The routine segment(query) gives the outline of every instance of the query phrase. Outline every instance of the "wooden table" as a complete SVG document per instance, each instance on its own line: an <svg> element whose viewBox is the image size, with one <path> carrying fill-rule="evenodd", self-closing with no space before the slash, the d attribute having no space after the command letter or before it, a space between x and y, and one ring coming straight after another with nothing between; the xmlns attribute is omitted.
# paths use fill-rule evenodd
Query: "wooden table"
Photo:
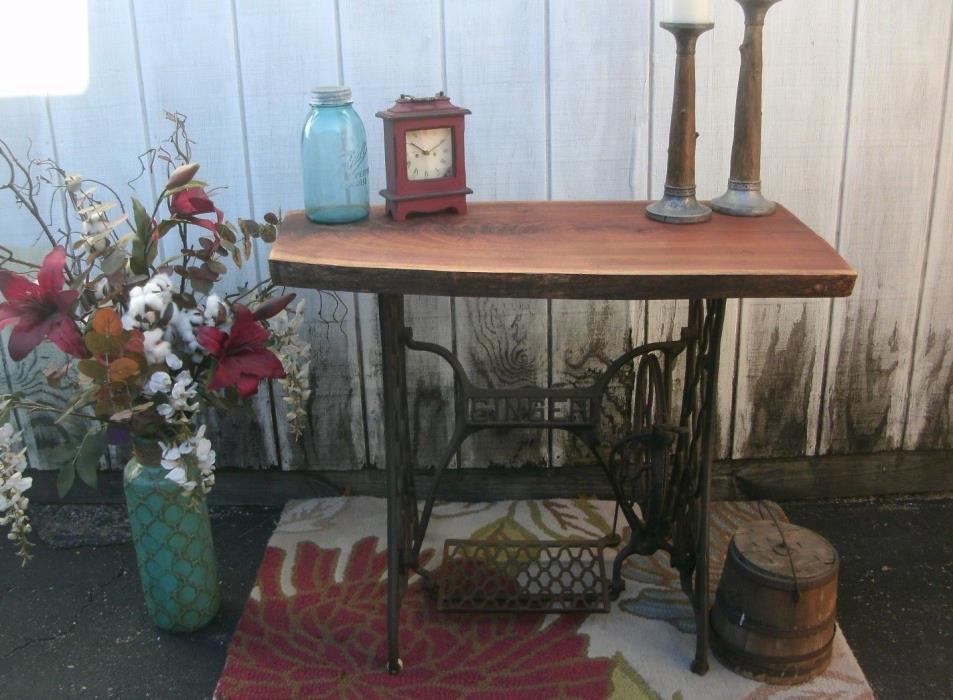
<svg viewBox="0 0 953 700"><path fill-rule="evenodd" d="M604 471L632 534L613 562L612 593L622 589L621 564L631 553L650 555L660 549L668 552L695 610L697 639L693 671L707 671L709 590L708 540L713 426L721 339L726 299L749 297L833 297L850 295L857 275L833 248L784 208L767 218L733 218L715 214L710 223L678 227L651 221L644 215L644 202L501 202L471 204L465 216L439 215L394 222L378 207L366 221L340 226L314 226L299 212L288 215L269 257L273 281L286 286L378 293L382 352L388 504L388 670L400 670L398 624L400 601L411 570L429 578L418 560L440 479L460 443L470 434L488 428L564 429L582 439ZM449 349L416 340L404 321L404 294L565 299L689 299L689 320L677 340L641 345L618 357L590 387L571 389L552 387L494 390L475 386ZM456 417L454 434L438 462L432 491L419 509L410 459L405 351L433 352L453 367L456 385ZM607 451L598 449L601 402L609 380L624 366L635 364L634 430ZM671 415L674 365L684 355L684 378L679 416Z"/></svg>

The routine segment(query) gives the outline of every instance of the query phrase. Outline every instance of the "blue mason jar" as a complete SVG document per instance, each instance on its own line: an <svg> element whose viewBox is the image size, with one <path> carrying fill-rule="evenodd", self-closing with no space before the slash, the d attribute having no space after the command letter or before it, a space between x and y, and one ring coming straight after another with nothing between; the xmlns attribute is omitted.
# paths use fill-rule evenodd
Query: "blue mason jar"
<svg viewBox="0 0 953 700"><path fill-rule="evenodd" d="M367 218L369 211L368 168L365 128L352 106L351 89L344 87L316 87L311 94L311 111L303 127L301 143L304 194L306 215L312 222L324 224L346 223Z"/></svg>

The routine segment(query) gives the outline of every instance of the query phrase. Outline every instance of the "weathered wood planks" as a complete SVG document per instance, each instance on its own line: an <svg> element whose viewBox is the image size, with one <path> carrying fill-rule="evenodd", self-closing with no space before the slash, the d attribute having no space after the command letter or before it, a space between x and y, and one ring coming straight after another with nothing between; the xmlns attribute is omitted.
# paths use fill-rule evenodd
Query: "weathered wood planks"
<svg viewBox="0 0 953 700"><path fill-rule="evenodd" d="M951 57L948 53L947 60L948 80L942 130L942 142L938 151L937 170L933 187L933 201L923 278L920 288L920 300L917 315L918 320L913 351L908 412L905 420L903 447L907 449L935 449L953 447L953 314L950 309L953 298L953 88L953 77L950 73Z"/></svg>
<svg viewBox="0 0 953 700"><path fill-rule="evenodd" d="M549 4L550 168L548 197L559 200L612 199L643 199L647 194L649 139L651 5L617 0L586 5L568 0L559 0ZM591 383L593 373L601 371L627 349L644 341L644 302L552 300L550 307L551 384L577 386ZM623 436L631 417L631 373L615 381L604 407L604 428L606 436ZM550 460L554 466L590 462L588 451L577 439L561 431L552 431Z"/></svg>
<svg viewBox="0 0 953 700"><path fill-rule="evenodd" d="M848 102L853 12L852 3L830 3L825 0L808 0L796 3L782 2L774 6L765 27L764 158L762 172L766 195L785 204L832 245L836 240ZM744 300L736 381L735 425L732 458L779 457L815 454L831 302L795 299ZM790 27L813 26L811 31L790 31ZM817 90L817 80L825 75L824 90ZM823 14L825 22L812 21Z"/></svg>
<svg viewBox="0 0 953 700"><path fill-rule="evenodd" d="M853 71L839 245L842 253L856 261L861 280L851 300L834 302L820 453L837 453L888 450L900 446L912 355L919 282L926 248L944 90L944 75L950 40L951 6L947 3L913 0L900 7L885 0L872 0L858 4Z"/></svg>
<svg viewBox="0 0 953 700"><path fill-rule="evenodd" d="M353 88L370 137L372 195L381 184L379 121L372 115L401 92L431 93L442 88L475 113L468 121L468 153L477 199L641 198L661 194L670 104L673 54L671 37L657 28L661 3L539 1L483 3L434 0L346 3L293 1L274 7L242 0L199 7L184 27L170 25L160 7L110 1L89 7L94 79L86 96L0 99L0 136L24 146L31 135L37 156L58 153L68 166L123 186L137 151L165 135L162 108L187 112L206 176L231 187L220 195L230 214L244 216L300 206L297 139L310 85L341 80ZM948 122L939 144L945 72L949 61L949 8L932 0L907 5L790 0L773 8L765 29L764 189L845 253L861 272L860 298L836 305L828 354L828 302L753 300L730 304L720 381L721 449L737 457L795 456L820 451L951 445L949 390L953 374L948 307L951 130ZM344 296L349 310L343 332L310 321L316 383L310 435L304 448L290 444L268 405L259 403L255 419L224 424L217 440L223 464L293 468L352 468L379 463L376 302L361 294ZM685 320L680 306L657 301L637 305L556 301L543 312L493 300L484 306L507 310L497 355L512 358L540 339L545 355L525 355L533 380L580 382L629 336L670 337ZM726 183L742 17L735 0L712 0L716 29L700 41L698 184L701 197L718 195ZM426 465L449 427L449 373L440 361L411 353L410 377L417 420L426 435L416 459ZM458 346L478 363L485 351L456 336L470 311L462 299L408 297L406 313L421 338ZM558 434L540 458L557 464L577 456ZM6 200L0 204L0 243L23 221ZM32 382L30 366L6 368ZM592 135L579 138L580 124L592 124ZM33 463L43 465L28 434ZM40 422L41 443L51 442Z"/></svg>
<svg viewBox="0 0 953 700"><path fill-rule="evenodd" d="M189 137L196 142L194 149L195 161L202 163L201 178L212 185L228 185L216 193L216 204L232 219L250 216L253 206L243 105L241 101L239 52L232 8L226 3L203 4L190 11L188 21L176 22L169 20L168 8L160 4L138 0L132 4L135 24L126 31L135 31L141 72L142 110L148 142L158 142L172 131L164 115L164 110L176 110L188 116ZM207 418L220 462L251 468L277 464L274 420L268 392L262 391L251 402L251 409L237 409L224 414L210 413ZM240 271L227 274L221 282L224 289L236 289L259 282L261 270L257 244L254 258ZM102 35L95 39L108 45L112 37ZM118 177L108 172L101 177Z"/></svg>
<svg viewBox="0 0 953 700"><path fill-rule="evenodd" d="M260 218L266 211L289 211L302 201L300 166L300 131L309 110L309 88L322 84L336 84L339 79L337 28L333 20L334 0L315 2L300 1L285 4L281 13L262 3L239 0L236 5L235 29L240 50L242 109L247 144L248 178L253 213ZM302 331L313 350L309 374L314 388L307 406L309 426L299 442L288 435L284 395L278 382L272 384L276 428L281 468L294 469L318 466L324 469L348 469L365 462L366 457L355 297L350 292L337 297L306 290L296 290L305 302L305 322Z"/></svg>
<svg viewBox="0 0 953 700"><path fill-rule="evenodd" d="M360 3L338 3L341 65L340 81L354 90L355 104L367 131L370 190L372 201L381 201L378 192L384 185L383 137L381 120L375 116L376 111L389 107L400 94L431 95L443 87L443 63L441 2L437 0L414 0L398 3L374 0ZM371 465L384 468L383 454L382 385L376 296L357 294L353 311L357 315L368 453L365 462L351 466ZM416 407L416 417L424 435L435 435L434 442L446 431L446 413L451 397L449 371L434 359L410 353L408 375L411 405ZM449 305L419 309L414 300L408 300L405 319L411 324L430 319L419 331L426 334L433 328L448 328L450 324ZM414 456L427 464L433 451L416 451Z"/></svg>
<svg viewBox="0 0 953 700"><path fill-rule="evenodd" d="M548 128L546 3L492 0L476 3L445 2L446 88L456 104L471 109L480 118L467 117L467 183L475 190L471 200L544 199L547 194L547 150ZM547 384L549 376L547 303L543 300L468 299L455 301L455 333L463 364L476 381L492 388ZM517 466L549 463L549 443L542 431L515 431L510 434L487 433L475 436L461 447L461 459L467 464Z"/></svg>

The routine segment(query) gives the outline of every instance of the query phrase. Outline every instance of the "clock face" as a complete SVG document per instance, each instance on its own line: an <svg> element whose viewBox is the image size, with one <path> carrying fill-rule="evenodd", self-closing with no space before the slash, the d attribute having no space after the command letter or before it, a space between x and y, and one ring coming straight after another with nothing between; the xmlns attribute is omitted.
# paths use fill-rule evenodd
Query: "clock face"
<svg viewBox="0 0 953 700"><path fill-rule="evenodd" d="M440 179L452 176L453 172L453 150L452 129L448 127L407 131L405 136L406 160L406 173L408 180L415 181Z"/></svg>

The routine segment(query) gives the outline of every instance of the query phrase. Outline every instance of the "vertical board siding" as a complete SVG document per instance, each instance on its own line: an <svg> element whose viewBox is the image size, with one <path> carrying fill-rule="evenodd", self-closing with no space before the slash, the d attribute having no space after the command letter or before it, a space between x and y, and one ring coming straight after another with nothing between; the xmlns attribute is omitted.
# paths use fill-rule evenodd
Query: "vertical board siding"
<svg viewBox="0 0 953 700"><path fill-rule="evenodd" d="M49 97L49 119L56 142L56 156L61 166L69 173L100 180L115 191L115 196L101 185L96 185L96 197L102 201L116 200L123 210L129 209L133 196L148 204L155 198L154 179L144 172L138 156L151 147L143 125L133 20L128 0L103 0L88 7L89 57L90 84L82 95ZM128 457L128 446L112 448L113 466L120 467ZM134 127L110 131L103 115L111 122L133 125ZM65 223L72 230L79 224L71 212ZM43 353L58 352L52 348L44 348ZM102 137L108 133L108 145Z"/></svg>
<svg viewBox="0 0 953 700"><path fill-rule="evenodd" d="M244 117L248 148L248 163L253 213L259 218L265 213L301 208L302 196L300 153L300 132L309 110L309 89L315 85L336 84L339 78L338 37L334 0L282 2L282 12L275 12L274 5L246 0L236 0L235 6ZM280 385L273 383L277 432L282 468L349 469L366 461L354 294L341 295L341 305L331 296L310 291L296 290L305 303L304 335L313 347L309 371L313 394L307 403L308 427L299 441L293 440L287 429L287 407Z"/></svg>
<svg viewBox="0 0 953 700"><path fill-rule="evenodd" d="M171 21L168 7L160 3L137 0L133 3L141 64L142 84L148 131L154 141L164 138L171 130L163 111L178 111L188 116L187 129L194 142L193 158L202 165L201 178L213 186L228 185L215 194L216 204L231 220L252 215L252 205L248 179L248 166L232 9L229 2L201 3L190 8L188 22ZM220 463L245 467L255 467L277 464L277 455L272 412L268 392L261 391L250 401L252 409L242 408L223 413L209 412L208 419ZM238 271L229 273L222 281L223 289L234 289L257 283L260 246L256 245L255 258Z"/></svg>
<svg viewBox="0 0 953 700"><path fill-rule="evenodd" d="M709 199L722 193L727 184L733 128L734 105L740 60L737 48L743 36L743 15L735 0L713 0L712 17L717 27L699 38L696 51L696 124L699 135L696 158L696 180L699 199ZM651 198L662 197L666 174L676 55L674 37L657 25L666 4L661 0L655 0L654 91L651 143ZM718 409L716 427L716 454L723 457L729 452L738 302L730 299L727 305L718 386ZM648 304L648 341L676 339L687 322L688 304L683 301L653 301ZM680 359L675 368L675 415L680 411L683 364Z"/></svg>
<svg viewBox="0 0 953 700"><path fill-rule="evenodd" d="M843 199L840 244L841 253L858 269L859 279L852 298L834 302L825 418L820 449L825 453L865 452L898 448L901 442L920 277L925 253L949 41L951 4L924 0L912 0L901 7L887 0L867 0L859 3Z"/></svg>
<svg viewBox="0 0 953 700"><path fill-rule="evenodd" d="M547 195L547 159L546 20L547 3L536 1L491 0L487 1L466 0L445 3L447 90L455 102L474 111L467 123L467 178L477 200L545 199ZM475 382L488 387L545 386L549 378L547 301L535 300L462 299L456 302L456 334L461 362ZM544 465L549 463L548 436L541 430L484 431L468 439L461 451L464 466L499 466Z"/></svg>
<svg viewBox="0 0 953 700"><path fill-rule="evenodd" d="M549 30L550 140L550 196L554 199L642 199L647 188L651 11L648 4L613 0L582 4L568 0L553 0L550 4ZM619 301L597 302L554 300L551 305L552 380L555 385L586 386L620 354L644 341L644 304ZM616 439L629 432L632 374L622 372L603 401L603 435ZM553 466L591 462L591 456L581 442L563 431L554 431L551 458Z"/></svg>
<svg viewBox="0 0 953 700"><path fill-rule="evenodd" d="M854 2L831 3L826 0L803 0L799 2L781 2L770 11L765 26L765 76L762 180L765 195L781 202L828 241L835 245L846 126L851 42ZM733 458L777 457L815 453L830 302L826 300L749 300L743 301L737 380ZM824 90L817 90L818 76L824 76ZM824 15L823 23L813 20Z"/></svg>
<svg viewBox="0 0 953 700"><path fill-rule="evenodd" d="M229 186L216 199L230 219L301 207L299 137L312 85L342 82L354 90L355 106L367 127L372 201L384 183L382 126L375 114L402 93L428 95L444 88L455 102L474 111L467 121L468 177L476 199L633 199L660 196L664 185L675 55L673 38L658 26L664 2L619 0L281 0L212 0L192 6L188 22L171 21L167 6L142 0L104 0L89 5L91 86L82 96L0 98L0 135L20 153L57 157L68 170L111 183L127 205L138 154L170 132L164 109L185 113L204 180ZM718 453L723 457L752 458L953 446L953 326L948 309L953 293L953 110L949 71L951 6L937 0L839 2L788 0L771 9L765 28L764 189L840 249L861 274L856 292L848 301L748 300L729 302L719 383ZM209 418L221 464L229 466L336 469L382 466L382 393L376 297L361 293L332 296L300 291L307 304L305 336L313 346L308 428L300 443L290 439L279 385L261 392L250 409ZM485 386L580 385L631 344L677 336L687 319L686 302L591 302L407 297L406 316L417 338L456 348L473 381ZM698 193L702 200L721 194L727 183L743 16L735 0L712 0L715 29L697 45ZM407 373L416 465L433 466L453 427L452 371L438 357L410 352ZM588 459L580 445L560 432L518 431L472 437L459 454L463 466L563 465ZM20 415L33 466L49 466L47 451L64 442L78 442L86 425ZM3 343L1 386L59 399L42 378L42 368L63 358L51 347L21 363L11 363ZM45 250L26 214L0 195L0 243L37 262ZM608 396L607 427L621 432L631 411L628 376ZM233 290L267 275L262 245L251 264L224 281ZM135 196L149 200L156 184L148 176L135 182Z"/></svg>
<svg viewBox="0 0 953 700"><path fill-rule="evenodd" d="M43 97L0 98L0 136L21 159L54 157L55 150L46 101ZM63 395L47 385L42 370L46 367L64 363L67 357L50 343L20 362L14 362L9 356L7 348L10 331L8 327L2 334L2 359L4 367L4 381L12 390L21 391L39 400L57 404L62 401ZM87 428L85 421L69 419L57 425L56 415L44 413L20 414L17 421L23 429L24 444L28 451L29 463L36 468L50 467L49 452L60 444L79 443ZM38 264L49 249L49 244L33 218L17 204L9 191L1 191L0 196L0 243L10 249L17 258ZM51 191L44 185L43 194L37 198L41 209L47 201ZM4 162L0 167L0 176L6 184L10 175Z"/></svg>
<svg viewBox="0 0 953 700"><path fill-rule="evenodd" d="M916 338L914 350L908 413L905 428L904 447L908 449L936 449L953 447L953 314L950 309L953 298L953 103L953 75L950 70L951 53L947 55L946 103L944 107L943 139L938 154L938 170L933 195L935 200L932 216Z"/></svg>
<svg viewBox="0 0 953 700"><path fill-rule="evenodd" d="M343 83L354 90L355 106L367 130L370 190L373 202L381 202L378 192L384 187L383 123L374 113L388 107L403 93L421 96L432 95L443 87L442 25L440 0L370 0L339 3ZM416 409L415 424L420 426L428 447L414 452L421 466L431 462L441 436L445 435L450 404L447 391L452 381L438 359L411 352L408 363L409 404ZM358 294L355 298L361 344L369 466L383 467L383 391L376 295ZM450 328L449 303L429 302L406 298L405 321L412 327L425 317L429 328L417 328L419 338L441 342L448 340L427 331Z"/></svg>

